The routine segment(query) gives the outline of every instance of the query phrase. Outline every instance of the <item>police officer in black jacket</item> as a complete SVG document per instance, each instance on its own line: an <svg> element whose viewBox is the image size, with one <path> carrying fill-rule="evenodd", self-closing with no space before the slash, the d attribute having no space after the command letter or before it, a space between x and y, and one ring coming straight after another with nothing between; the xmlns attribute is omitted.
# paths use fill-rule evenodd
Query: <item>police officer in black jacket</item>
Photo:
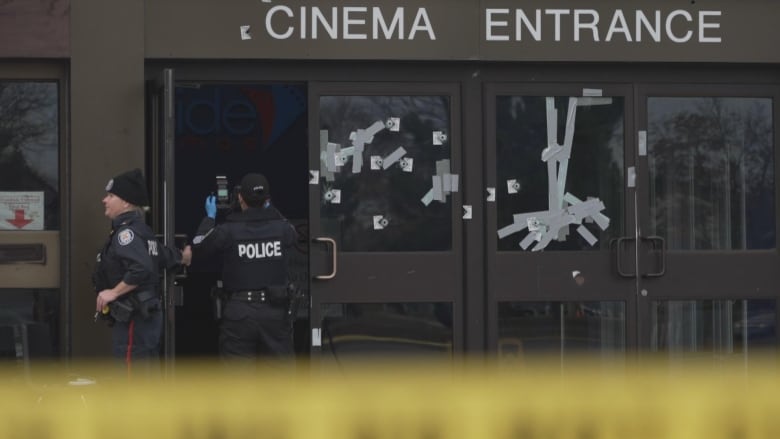
<svg viewBox="0 0 780 439"><path fill-rule="evenodd" d="M206 216L202 221L193 240L193 254L196 258L218 255L222 263L222 278L224 306L220 323L219 346L220 356L225 360L254 360L260 357L267 359L291 359L293 352L292 330L287 313L288 258L297 238L294 227L270 203L270 190L267 179L262 174L250 173L242 178L237 198L241 209L228 215L225 222L216 226L216 201L213 195L206 198Z"/></svg>
<svg viewBox="0 0 780 439"><path fill-rule="evenodd" d="M160 245L152 231L144 221L144 206L148 205L148 196L143 176L139 168L115 176L106 186L106 195L103 199L105 214L112 222L111 232L104 247L98 255L93 281L97 292L96 307L96 317L101 314L111 321L112 327L113 355L125 363L129 372L134 362L141 360L143 368L155 373L162 330L162 312L158 290L160 269L171 269L180 264L190 265L191 251L186 246L183 253Z"/></svg>

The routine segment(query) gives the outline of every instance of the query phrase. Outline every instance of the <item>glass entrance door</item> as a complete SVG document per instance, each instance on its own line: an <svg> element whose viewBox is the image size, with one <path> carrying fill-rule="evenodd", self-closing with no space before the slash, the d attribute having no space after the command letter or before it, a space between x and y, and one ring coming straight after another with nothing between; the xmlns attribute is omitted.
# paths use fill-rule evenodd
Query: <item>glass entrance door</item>
<svg viewBox="0 0 780 439"><path fill-rule="evenodd" d="M458 87L439 83L429 84L349 84L313 83L310 87L310 181L311 277L312 346L316 361L342 368L349 367L351 359L377 355L419 355L435 358L450 358L461 344L462 268L460 180L460 132Z"/></svg>
<svg viewBox="0 0 780 439"><path fill-rule="evenodd" d="M488 341L502 359L512 359L540 352L564 357L575 352L609 356L636 349L672 356L747 359L749 354L777 348L778 256L776 246L775 134L778 125L774 107L778 92L768 87L644 86L594 86L490 84L485 95L487 167L489 198L487 203Z"/></svg>
<svg viewBox="0 0 780 439"><path fill-rule="evenodd" d="M632 96L630 88L616 85L527 85L491 84L486 89L485 102L488 191L487 224L488 322L488 343L497 349L500 360L510 360L540 353L564 356L583 352L609 358L622 358L624 350L636 343L635 333L628 329L635 321L635 281L616 275L617 270L629 270L632 259L616 260L616 246L634 233L633 149L631 116Z"/></svg>
<svg viewBox="0 0 780 439"><path fill-rule="evenodd" d="M777 91L765 87L687 86L648 86L639 88L639 194L641 210L639 313L641 324L640 344L652 351L662 351L674 356L685 355L747 358L748 354L777 344L777 294L779 283L776 243L776 194L775 161L777 118L776 111Z"/></svg>

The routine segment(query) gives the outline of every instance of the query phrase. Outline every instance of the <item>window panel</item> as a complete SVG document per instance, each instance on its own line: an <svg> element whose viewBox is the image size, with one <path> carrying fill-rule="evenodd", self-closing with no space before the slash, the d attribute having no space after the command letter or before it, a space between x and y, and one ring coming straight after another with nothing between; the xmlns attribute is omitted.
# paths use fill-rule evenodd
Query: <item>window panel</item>
<svg viewBox="0 0 780 439"><path fill-rule="evenodd" d="M11 193L22 193L18 196L28 199L28 193L35 197L42 196L42 202L37 199L31 202L36 208L32 210L26 209L27 201L13 205L2 206L4 210L9 209L19 221L13 224L3 220L0 229L12 230L29 229L29 227L18 227L29 220L38 221L32 224L34 230L60 230L59 161L59 146L58 85L54 82L0 81L0 192L5 200L16 196ZM40 213L43 218L37 218Z"/></svg>
<svg viewBox="0 0 780 439"><path fill-rule="evenodd" d="M623 179L624 157L624 99L620 97L600 98L596 101L585 98L529 96L497 96L496 101L496 190L498 241L498 249L502 251L517 251L542 249L553 250L574 250L607 249L610 238L621 236L624 225L624 188ZM595 198L604 204L603 210L596 210L602 223L589 217L560 229L553 229L555 221L568 215L568 209L574 204L566 193L582 201ZM551 144L570 148L569 156L562 152L556 162L556 146L547 147ZM552 234L549 244L536 246L547 234ZM586 230L578 232L580 225ZM567 135L571 140L567 146Z"/></svg>
<svg viewBox="0 0 780 439"><path fill-rule="evenodd" d="M648 151L651 199L651 233L665 237L669 250L715 250L770 249L775 247L775 210L773 129L772 100L764 98L699 97L691 98L656 97L648 99Z"/></svg>
<svg viewBox="0 0 780 439"><path fill-rule="evenodd" d="M323 232L338 242L340 251L446 251L452 248L452 170L449 134L451 129L449 96L324 96L320 98L321 162L321 218ZM430 198L437 180L441 197Z"/></svg>

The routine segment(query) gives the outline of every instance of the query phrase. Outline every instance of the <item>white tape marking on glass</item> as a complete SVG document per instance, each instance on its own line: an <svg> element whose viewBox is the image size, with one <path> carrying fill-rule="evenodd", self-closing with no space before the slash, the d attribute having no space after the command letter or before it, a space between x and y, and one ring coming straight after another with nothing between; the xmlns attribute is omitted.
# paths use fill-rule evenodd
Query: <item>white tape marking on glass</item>
<svg viewBox="0 0 780 439"><path fill-rule="evenodd" d="M545 102L547 127L547 144L541 154L541 160L546 163L548 174L548 210L544 211L513 215L513 223L498 230L498 237L502 239L512 234L528 229L529 233L520 243L520 247L526 250L536 241L532 251L544 250L552 240L560 241L568 239L570 225L577 225L577 232L592 246L598 240L582 223L593 220L603 231L609 226L609 219L601 212L606 208L599 198L590 198L585 202L566 191L568 169L576 123L576 112L580 99L573 97L569 97L563 143L558 142L558 110L555 106L555 98L547 97ZM611 99L601 102L601 90L591 89L583 89L583 100L587 100L587 104L611 102ZM507 181L507 192L519 189Z"/></svg>
<svg viewBox="0 0 780 439"><path fill-rule="evenodd" d="M638 155L641 156L646 156L647 154L647 131L641 129L638 133Z"/></svg>

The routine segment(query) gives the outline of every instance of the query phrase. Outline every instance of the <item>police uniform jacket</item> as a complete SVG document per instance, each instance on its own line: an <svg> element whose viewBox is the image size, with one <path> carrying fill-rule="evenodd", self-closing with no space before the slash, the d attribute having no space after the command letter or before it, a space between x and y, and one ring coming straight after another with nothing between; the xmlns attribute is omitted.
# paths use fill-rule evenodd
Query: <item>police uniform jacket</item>
<svg viewBox="0 0 780 439"><path fill-rule="evenodd" d="M215 226L215 220L207 216L203 219L193 240L193 251L195 255L208 255L219 254L222 260L222 278L223 288L229 292L256 290L271 286L287 285L288 279L287 264L290 252L296 241L297 235L293 227L274 207L269 207L251 207L243 211L230 214L222 224Z"/></svg>
<svg viewBox="0 0 780 439"><path fill-rule="evenodd" d="M179 253L167 248L161 249L155 236L138 211L131 211L121 214L112 220L112 230L105 246L98 256L94 279L96 291L115 287L121 280L130 285L137 285L134 293L145 291L156 292L159 281L159 268L169 268L179 263L181 257Z"/></svg>

